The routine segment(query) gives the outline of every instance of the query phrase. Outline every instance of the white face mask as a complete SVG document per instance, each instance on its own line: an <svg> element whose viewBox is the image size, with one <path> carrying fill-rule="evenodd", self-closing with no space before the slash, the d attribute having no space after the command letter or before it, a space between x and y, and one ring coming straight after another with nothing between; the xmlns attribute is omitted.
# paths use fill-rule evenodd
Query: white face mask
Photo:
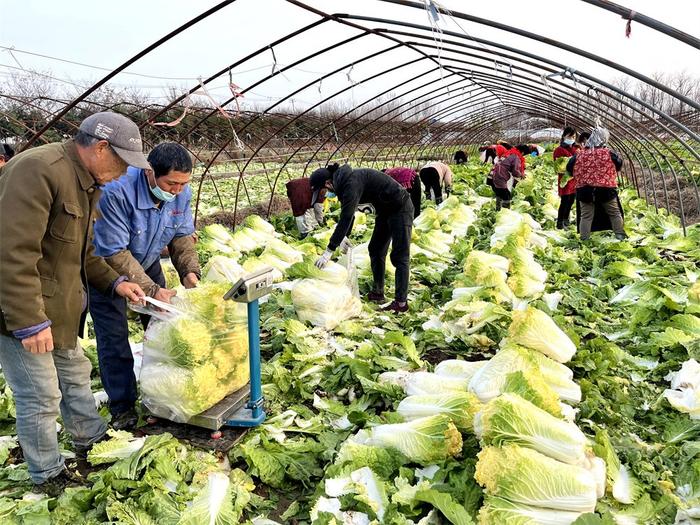
<svg viewBox="0 0 700 525"><path fill-rule="evenodd" d="M158 199L165 202L170 202L174 200L177 196L174 194L167 192L163 190L156 184L155 188L149 185L152 194Z"/></svg>
<svg viewBox="0 0 700 525"><path fill-rule="evenodd" d="M565 145L569 145L569 146L574 144L575 140L573 139L564 139L563 142Z"/></svg>

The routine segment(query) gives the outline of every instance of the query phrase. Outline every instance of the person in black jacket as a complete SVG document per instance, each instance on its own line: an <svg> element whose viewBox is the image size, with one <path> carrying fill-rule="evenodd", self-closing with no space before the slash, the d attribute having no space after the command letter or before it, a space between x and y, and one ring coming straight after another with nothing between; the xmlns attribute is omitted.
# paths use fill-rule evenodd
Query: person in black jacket
<svg viewBox="0 0 700 525"><path fill-rule="evenodd" d="M376 213L374 230L368 247L374 283L373 290L367 295L370 301L384 303L384 286L386 258L390 242L392 246L390 258L396 269L395 278L395 300L384 309L398 313L408 311L407 299L410 268L410 246L414 208L408 193L399 183L386 174L374 169L352 169L348 163L340 167L335 164L315 171L310 178L313 193L312 203L323 188L335 193L341 204L341 215L327 247L315 265L321 269L327 264L336 249L340 246L342 251L347 251L349 244L347 237L352 228L355 212L359 204L369 203L374 206Z"/></svg>

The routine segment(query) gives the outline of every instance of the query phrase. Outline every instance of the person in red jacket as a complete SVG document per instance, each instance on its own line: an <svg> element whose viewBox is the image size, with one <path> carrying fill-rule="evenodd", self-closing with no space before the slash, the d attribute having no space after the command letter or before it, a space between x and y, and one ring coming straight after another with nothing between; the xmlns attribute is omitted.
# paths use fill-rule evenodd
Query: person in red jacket
<svg viewBox="0 0 700 525"><path fill-rule="evenodd" d="M573 177L563 181L565 170L558 173L558 193L560 197L560 204L558 210L558 216L556 225L557 229L564 229L570 226L570 213L576 198L576 186ZM576 131L571 127L566 127L563 132L559 146L553 151L553 161L563 157L572 157L579 148L575 141Z"/></svg>
<svg viewBox="0 0 700 525"><path fill-rule="evenodd" d="M496 148L500 154L497 162L487 177L487 184L492 187L496 198L496 210L503 208L510 208L513 188L517 184L517 180L522 178L523 174L520 161L517 155L510 150L507 151L503 146L499 145Z"/></svg>
<svg viewBox="0 0 700 525"><path fill-rule="evenodd" d="M305 177L291 180L286 185L287 193L298 230L302 239L306 237L310 231L314 230L315 223L323 224L324 220L323 201L325 200L326 190L322 189L316 203L312 204L312 196L313 194L309 178Z"/></svg>
<svg viewBox="0 0 700 525"><path fill-rule="evenodd" d="M520 164L520 170L523 176L525 176L525 169L526 167L525 156L530 154L530 147L524 144L520 144L519 146L513 147L509 150L508 154L515 154L519 158Z"/></svg>
<svg viewBox="0 0 700 525"><path fill-rule="evenodd" d="M597 206L601 208L607 216L617 239L622 240L626 238L622 213L618 200L617 185L617 175L622 166L622 158L607 147L609 133L607 129L599 127L593 130L585 148L572 156L567 165L567 171L573 175L575 181L577 198L580 203L581 213L579 228L581 239L586 241L590 236Z"/></svg>

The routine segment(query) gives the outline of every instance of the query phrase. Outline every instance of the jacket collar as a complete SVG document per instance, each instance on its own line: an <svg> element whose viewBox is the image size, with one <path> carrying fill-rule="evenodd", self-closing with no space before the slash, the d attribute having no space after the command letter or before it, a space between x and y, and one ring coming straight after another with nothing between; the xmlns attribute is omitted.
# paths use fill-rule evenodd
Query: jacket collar
<svg viewBox="0 0 700 525"><path fill-rule="evenodd" d="M82 189L86 190L97 185L97 182L84 165L78 154L76 145L73 139L69 139L68 141L64 142L63 147L67 157L71 160L75 172L80 183Z"/></svg>

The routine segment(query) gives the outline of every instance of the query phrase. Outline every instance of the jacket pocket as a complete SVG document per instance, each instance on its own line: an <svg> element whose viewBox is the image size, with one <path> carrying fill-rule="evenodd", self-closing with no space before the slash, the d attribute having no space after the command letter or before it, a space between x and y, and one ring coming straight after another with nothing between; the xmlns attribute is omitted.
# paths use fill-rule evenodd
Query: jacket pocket
<svg viewBox="0 0 700 525"><path fill-rule="evenodd" d="M55 293L57 289L58 285L57 280L51 278L40 276L41 288L42 292L42 296L47 297L52 297Z"/></svg>
<svg viewBox="0 0 700 525"><path fill-rule="evenodd" d="M80 220L83 216L83 211L79 205L74 203L65 202L61 211L57 214L52 223L49 231L52 237L65 242L72 243L78 242L80 235L80 228L82 221Z"/></svg>

